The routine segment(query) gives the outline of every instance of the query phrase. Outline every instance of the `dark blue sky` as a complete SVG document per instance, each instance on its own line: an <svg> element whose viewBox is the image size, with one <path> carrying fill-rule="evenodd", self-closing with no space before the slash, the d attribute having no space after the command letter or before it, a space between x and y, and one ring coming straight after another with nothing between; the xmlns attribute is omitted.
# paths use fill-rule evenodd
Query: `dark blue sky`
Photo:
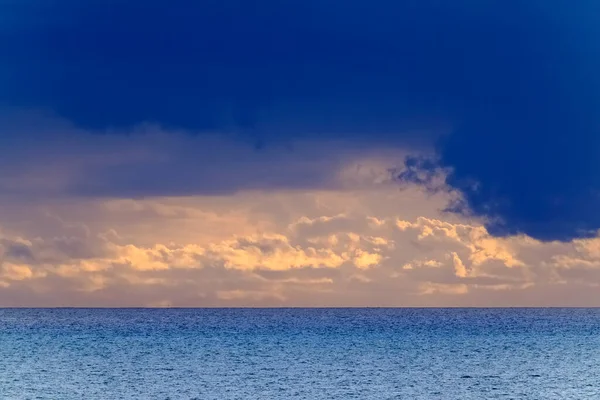
<svg viewBox="0 0 600 400"><path fill-rule="evenodd" d="M274 0L169 0L4 0L0 2L0 104L5 110L43 109L73 122L87 136L110 129L122 131L147 121L200 136L206 132L232 133L255 144L257 149L305 138L385 145L428 145L438 150L436 164L422 163L423 168L441 165L453 169L447 183L464 193L465 203L459 210L490 218L489 228L494 235L525 233L544 240L590 236L600 227L599 201L600 179L599 151L600 61L599 31L600 3L591 0L571 1L547 0L514 1L472 0L440 1ZM123 189L123 180L115 179L115 192Z"/></svg>

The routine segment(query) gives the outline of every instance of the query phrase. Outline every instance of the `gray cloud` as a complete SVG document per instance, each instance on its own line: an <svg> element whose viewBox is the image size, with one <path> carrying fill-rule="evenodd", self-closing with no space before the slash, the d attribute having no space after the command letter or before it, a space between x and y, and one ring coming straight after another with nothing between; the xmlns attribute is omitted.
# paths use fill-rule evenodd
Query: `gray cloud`
<svg viewBox="0 0 600 400"><path fill-rule="evenodd" d="M348 142L341 140L299 140L258 149L250 143L232 134L226 135L217 133L195 136L183 131L168 131L156 126L144 125L118 136L109 131L93 134L74 127L65 121L38 114L27 113L22 116L3 116L0 120L0 129L8 133L0 139L3 155L0 165L4 168L0 178L0 195L24 198L37 198L45 196L115 197L124 198L152 196L181 196L198 194L221 195L245 190L320 189L338 189L342 187L339 174L344 169L365 159L385 160L390 168L401 165L404 155L411 150L400 146L382 146L375 144ZM393 178L390 170L388 179Z"/></svg>

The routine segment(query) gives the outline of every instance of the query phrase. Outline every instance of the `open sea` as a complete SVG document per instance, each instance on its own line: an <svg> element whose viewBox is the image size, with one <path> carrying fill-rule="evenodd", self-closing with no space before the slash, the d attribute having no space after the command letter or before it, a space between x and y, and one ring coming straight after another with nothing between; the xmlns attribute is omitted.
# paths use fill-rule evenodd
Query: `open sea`
<svg viewBox="0 0 600 400"><path fill-rule="evenodd" d="M0 399L203 399L445 399L561 399L600 399L600 309L0 309Z"/></svg>

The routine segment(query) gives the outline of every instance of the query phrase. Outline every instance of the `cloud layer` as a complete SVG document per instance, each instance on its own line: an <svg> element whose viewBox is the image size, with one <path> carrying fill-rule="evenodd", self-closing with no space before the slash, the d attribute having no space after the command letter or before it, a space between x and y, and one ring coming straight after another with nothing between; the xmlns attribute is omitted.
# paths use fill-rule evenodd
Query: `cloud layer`
<svg viewBox="0 0 600 400"><path fill-rule="evenodd" d="M259 149L253 144L233 134L213 133L193 135L186 131L170 131L154 125L143 124L129 131L108 131L96 134L75 127L68 121L42 113L28 112L0 113L0 129L7 134L0 138L4 155L0 162L4 172L0 176L0 195L19 197L71 196L127 198L149 196L173 196L229 194L244 190L323 189L339 190L346 184L360 185L372 178L372 168L377 169L378 179L389 180L393 178L392 168L402 165L403 158L412 149L404 147L350 142L333 139L296 140ZM339 177L349 168L361 169L361 174L354 175L351 183Z"/></svg>
<svg viewBox="0 0 600 400"><path fill-rule="evenodd" d="M392 181L334 191L243 191L233 195L134 199L98 199L84 198L23 204L0 203L2 218L0 238L0 303L6 306L535 306L598 305L596 293L600 280L600 242L598 238L546 243L524 236L494 238L478 220L459 219L439 211L450 199L445 192L433 194L415 185L400 191Z"/></svg>
<svg viewBox="0 0 600 400"><path fill-rule="evenodd" d="M0 104L5 111L43 109L56 114L80 127L81 145L97 143L94 134L115 135L145 123L156 124L175 137L159 139L165 154L135 153L136 162L126 166L113 159L98 161L92 178L69 188L76 194L121 196L176 195L198 192L197 182L203 181L203 190L217 192L249 188L326 186L329 182L314 171L330 167L322 160L298 170L297 151L306 164L306 149L292 150L300 143L308 143L313 152L333 158L351 148L432 147L437 143L437 163L451 171L446 183L464 193L464 210L487 219L487 229L494 235L526 234L542 240L564 240L595 235L600 219L595 211L600 186L598 144L600 90L596 16L599 10L596 1L585 0L572 4L543 1L421 1L383 2L376 7L366 1L264 1L252 4L233 0L215 1L61 1L25 0L3 3L0 48L4 60L0 69ZM56 152L76 152L49 131L38 138ZM47 174L74 174L70 162L63 165L53 159ZM203 162L219 152L228 156L230 164L210 167ZM142 151L126 139L117 138L124 153ZM212 142L214 134L234 137L232 146ZM21 190L20 182L3 182L3 192ZM180 135L203 136L202 145L192 145ZM242 174L248 162L253 163L256 178ZM230 171L217 179L208 168ZM29 144L34 155L42 151L42 143ZM261 156L251 155L243 146L256 150ZM4 141L13 134L3 127Z"/></svg>

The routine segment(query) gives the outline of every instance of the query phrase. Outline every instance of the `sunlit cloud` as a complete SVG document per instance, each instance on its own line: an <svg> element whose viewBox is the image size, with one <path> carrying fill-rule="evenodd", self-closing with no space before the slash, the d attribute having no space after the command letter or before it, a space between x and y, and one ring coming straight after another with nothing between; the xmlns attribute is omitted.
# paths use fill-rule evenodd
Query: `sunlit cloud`
<svg viewBox="0 0 600 400"><path fill-rule="evenodd" d="M309 191L286 212L275 206L272 213L259 206L264 201L286 205L294 193L241 192L228 198L230 206L224 214L217 201L203 197L130 199L80 200L71 215L59 205L43 204L44 218L33 212L26 224L8 223L12 228L3 230L1 242L0 299L8 305L66 305L211 306L394 305L491 305L527 305L532 293L550 305L558 303L552 294L571 290L569 302L589 304L591 298L580 288L600 286L599 239L576 240L570 243L543 243L525 236L493 238L480 222L451 220L438 208L436 198L416 187L400 190L391 184L381 182L376 191ZM386 216L382 212L408 194L420 206L429 201L429 214L415 217L410 207ZM37 236L26 226L51 222L52 230ZM127 240L138 233L132 224L151 227L142 240ZM220 224L229 225L226 231L211 228ZM170 236L179 226L186 234ZM114 216L130 215L123 222ZM362 207L347 207L351 204L362 203Z"/></svg>

